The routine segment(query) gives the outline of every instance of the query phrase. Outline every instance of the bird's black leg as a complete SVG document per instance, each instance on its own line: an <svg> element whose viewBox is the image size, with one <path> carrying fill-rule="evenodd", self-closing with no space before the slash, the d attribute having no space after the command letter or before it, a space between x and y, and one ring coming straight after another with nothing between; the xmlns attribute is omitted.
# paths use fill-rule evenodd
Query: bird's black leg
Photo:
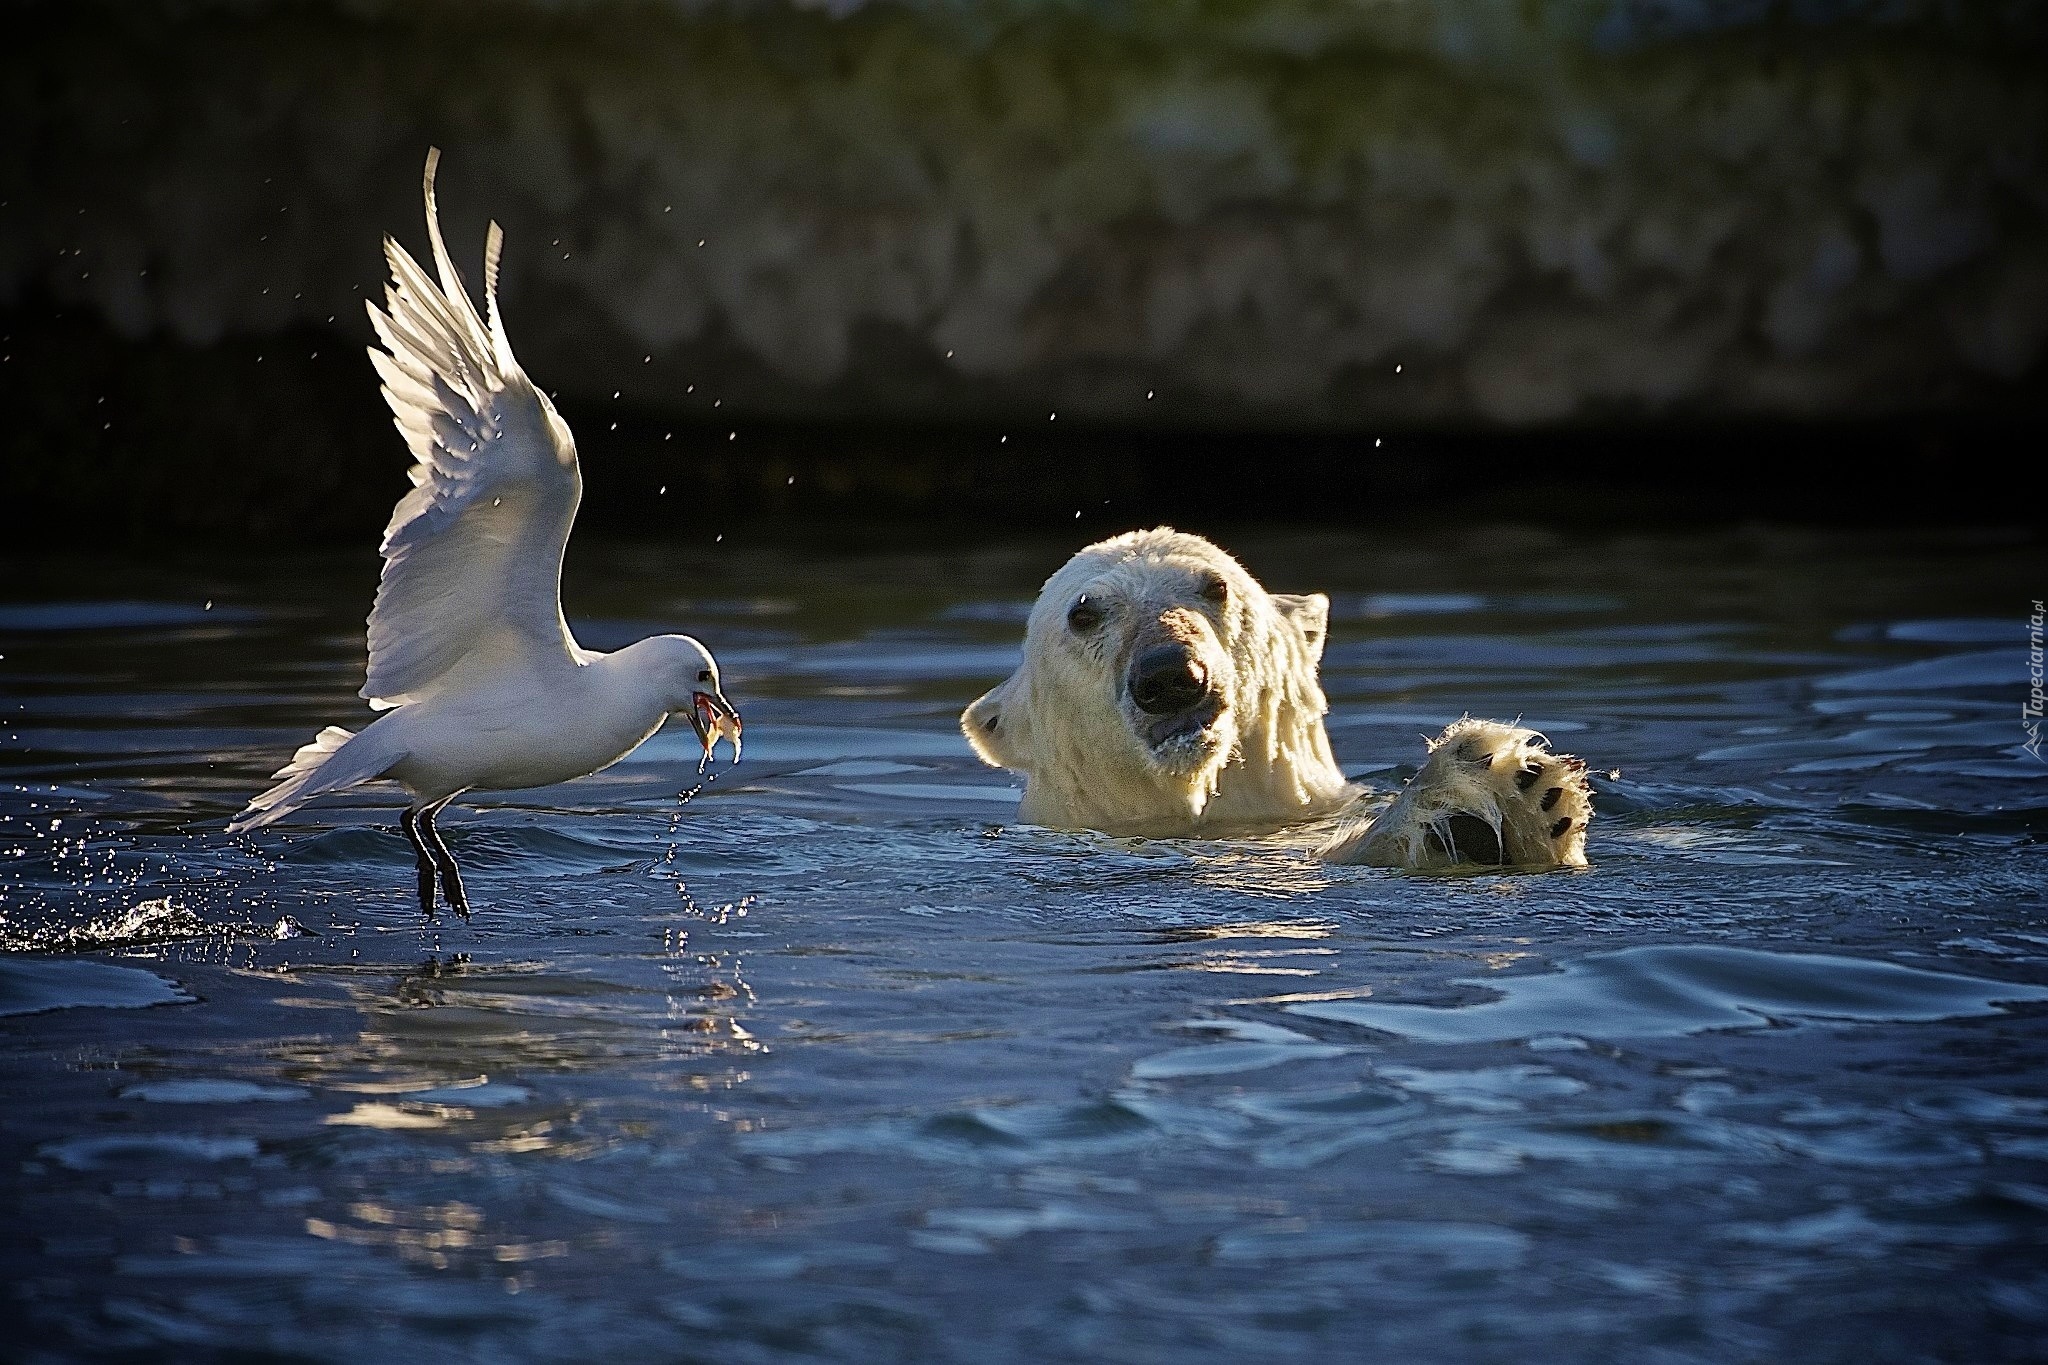
<svg viewBox="0 0 2048 1365"><path fill-rule="evenodd" d="M435 827L434 820L440 809L446 804L445 800L423 809L418 820L418 826L434 865L439 871L443 896L450 908L466 920L471 915L457 864Z"/></svg>
<svg viewBox="0 0 2048 1365"><path fill-rule="evenodd" d="M408 807L401 816L401 828L416 854L418 895L423 913L431 919L435 913L435 864L418 828L422 813Z"/></svg>

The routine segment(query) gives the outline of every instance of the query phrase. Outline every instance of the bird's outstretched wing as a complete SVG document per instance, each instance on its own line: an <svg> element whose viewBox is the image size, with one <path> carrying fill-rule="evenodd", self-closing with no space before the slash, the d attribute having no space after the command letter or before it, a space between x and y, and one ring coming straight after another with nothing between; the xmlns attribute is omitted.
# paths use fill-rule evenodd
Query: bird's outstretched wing
<svg viewBox="0 0 2048 1365"><path fill-rule="evenodd" d="M491 222L485 252L486 323L473 306L444 246L434 193L438 149L428 154L424 183L426 219L439 285L393 238L384 242L392 273L384 310L368 303L369 316L383 349L369 349L398 428L417 461L408 474L415 488L399 502L383 534L383 574L368 623L369 667L361 695L381 709L423 699L470 672L540 661L573 660L578 653L560 609L560 566L581 495L581 477L571 431L515 361L497 308L496 287L502 232Z"/></svg>

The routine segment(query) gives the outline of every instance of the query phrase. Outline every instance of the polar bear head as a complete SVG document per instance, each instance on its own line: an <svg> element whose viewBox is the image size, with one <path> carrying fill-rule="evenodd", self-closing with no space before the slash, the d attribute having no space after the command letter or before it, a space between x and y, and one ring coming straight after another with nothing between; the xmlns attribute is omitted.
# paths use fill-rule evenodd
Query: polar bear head
<svg viewBox="0 0 2048 1365"><path fill-rule="evenodd" d="M1350 793L1332 758L1322 720L1327 705L1316 677L1328 619L1327 597L1270 594L1226 552L1200 537L1163 527L1116 537L1082 549L1046 582L1028 619L1023 663L1010 678L966 708L961 726L983 760L1027 775L1021 818L1039 825L1170 836L1202 827L1269 827L1330 809Z"/></svg>

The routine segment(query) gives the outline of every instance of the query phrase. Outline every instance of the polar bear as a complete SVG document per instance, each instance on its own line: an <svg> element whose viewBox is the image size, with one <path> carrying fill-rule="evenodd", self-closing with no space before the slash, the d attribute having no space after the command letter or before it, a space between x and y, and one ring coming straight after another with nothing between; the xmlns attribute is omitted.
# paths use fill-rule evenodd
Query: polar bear
<svg viewBox="0 0 2048 1365"><path fill-rule="evenodd" d="M1026 775L1020 818L1045 826L1143 837L1261 833L1348 810L1366 794L1341 776L1322 722L1328 706L1317 677L1328 623L1328 597L1269 593L1229 554L1202 537L1161 527L1125 534L1084 548L1047 580L1028 618L1023 662L1013 675L965 709L962 730L982 760ZM1592 800L1582 761L1550 752L1540 734L1514 726L1466 717L1429 742L1427 761L1393 802L1367 820L1345 819L1321 852L1333 861L1415 869L1479 863L1532 867L1582 866Z"/></svg>

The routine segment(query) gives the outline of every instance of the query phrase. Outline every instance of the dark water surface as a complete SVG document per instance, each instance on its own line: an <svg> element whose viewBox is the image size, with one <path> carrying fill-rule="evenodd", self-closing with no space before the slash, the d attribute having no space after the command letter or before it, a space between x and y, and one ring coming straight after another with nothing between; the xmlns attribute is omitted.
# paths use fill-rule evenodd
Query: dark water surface
<svg viewBox="0 0 2048 1365"><path fill-rule="evenodd" d="M14 565L0 615L0 1172L9 1360L928 1360L1846 1361L2039 1359L2048 1354L2048 766L2021 749L2028 612L2048 585L2038 544L2014 536L1736 532L1571 542L1530 531L1428 537L1240 535L1233 545L1272 588L1333 592L1332 734L1347 771L1398 782L1429 732L1463 712L1523 718L1605 771L1588 872L1423 876L1320 866L1296 843L1129 842L1012 827L1015 790L956 737L957 709L1008 670L1029 596L1073 544L1027 541L925 557L731 545L575 551L570 611L593 646L682 626L714 646L747 720L746 761L698 790L689 736L664 735L608 774L553 790L488 797L443 824L470 874L474 922L423 924L391 802L362 792L250 839L222 835L224 820L319 725L357 722L364 561Z"/></svg>

